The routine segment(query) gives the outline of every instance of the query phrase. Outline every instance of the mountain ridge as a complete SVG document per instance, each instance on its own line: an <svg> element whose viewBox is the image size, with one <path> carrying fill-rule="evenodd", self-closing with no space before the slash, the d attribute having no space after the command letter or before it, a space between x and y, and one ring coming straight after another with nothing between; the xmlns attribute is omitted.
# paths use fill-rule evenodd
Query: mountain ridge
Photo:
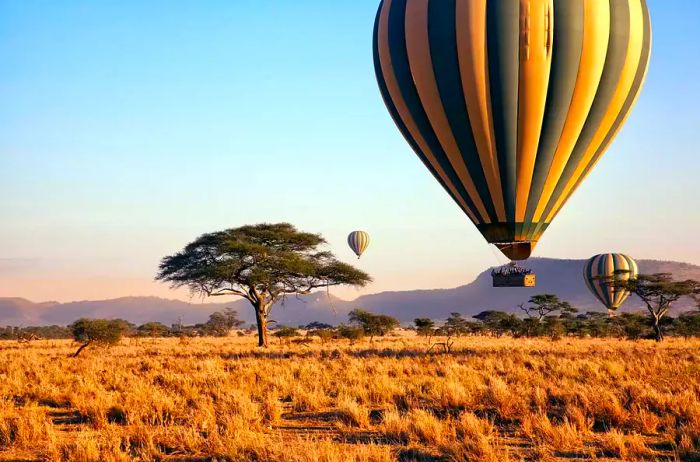
<svg viewBox="0 0 700 462"><path fill-rule="evenodd" d="M537 275L538 287L531 289L517 288L495 289L491 287L490 269L481 273L471 282L457 287L445 289L420 289L404 291L387 291L361 296L353 300L343 300L323 291L300 297L290 296L275 306L271 318L281 325L300 325L315 321L337 324L347 321L347 315L352 309L360 307L379 313L391 315L407 323L418 317L429 317L442 320L455 311L470 316L487 309L517 312L517 304L527 301L530 296L541 293L555 293L583 311L605 311L589 292L582 278L582 268L586 260L541 258L533 258L527 262ZM158 321L168 324L179 322L191 324L205 321L211 313L229 307L236 309L243 320L251 324L254 320L253 312L246 300L199 303L149 296L125 296L120 298L101 300L84 300L64 303L52 302L35 303L23 297L0 298L0 325L34 325L67 324L81 317L120 318L139 324L150 321ZM640 272L649 274L663 272L671 273L677 279L700 279L700 266L689 263L660 260L639 260ZM644 309L639 299L631 297L622 307L626 312ZM695 307L688 301L682 301L674 311L679 312Z"/></svg>

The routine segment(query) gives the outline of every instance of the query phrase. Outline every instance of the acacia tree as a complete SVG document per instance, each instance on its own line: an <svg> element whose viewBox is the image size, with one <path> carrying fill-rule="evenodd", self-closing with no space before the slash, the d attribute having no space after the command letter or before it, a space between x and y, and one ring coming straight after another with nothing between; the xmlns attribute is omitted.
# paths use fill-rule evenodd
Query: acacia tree
<svg viewBox="0 0 700 462"><path fill-rule="evenodd" d="M159 322L148 322L143 324L137 328L137 335L142 337L149 336L153 338L166 336L170 330L167 326Z"/></svg>
<svg viewBox="0 0 700 462"><path fill-rule="evenodd" d="M210 296L238 296L247 299L254 309L257 323L259 346L268 347L267 321L274 303L291 294L305 295L318 288L341 285L363 286L372 280L369 275L347 264L338 261L331 252L318 249L327 242L321 235L298 231L293 225L287 223L250 225L203 235L179 252L162 260L156 279L170 283L174 288L187 287L193 295Z"/></svg>
<svg viewBox="0 0 700 462"><path fill-rule="evenodd" d="M366 335L370 336L370 341L372 341L375 336L383 337L384 336L399 326L400 322L396 319L387 315L378 315L362 309L354 309L348 314L350 323L361 327Z"/></svg>
<svg viewBox="0 0 700 462"><path fill-rule="evenodd" d="M428 351L430 352L434 348L441 346L443 347L445 353L450 353L455 342L454 337L460 337L469 332L469 321L463 318L462 314L457 312L452 312L444 324L444 325L437 329L437 333L445 336L445 342L439 342L431 345Z"/></svg>
<svg viewBox="0 0 700 462"><path fill-rule="evenodd" d="M81 318L69 326L75 341L79 342L80 346L76 352L71 357L78 357L83 350L93 344L108 345L115 345L119 343L122 337L129 329L130 325L127 321L121 320L89 319L85 318Z"/></svg>
<svg viewBox="0 0 700 462"><path fill-rule="evenodd" d="M572 306L569 302L560 300L556 295L550 294L542 294L538 295L532 296L528 302L530 305L526 307L524 303L517 306L526 314L528 318L537 320L538 323L542 321L545 317L553 313L570 314L576 313L578 310Z"/></svg>
<svg viewBox="0 0 700 462"><path fill-rule="evenodd" d="M700 297L700 282L694 280L676 281L672 279L672 275L667 273L658 273L651 275L640 274L635 279L611 281L616 287L633 293L639 297L646 305L651 317L656 340L660 342L664 338L661 326L661 320L669 311L673 303L684 297Z"/></svg>
<svg viewBox="0 0 700 462"><path fill-rule="evenodd" d="M435 324L433 320L429 318L416 318L414 321L414 326L415 324L417 334L428 338L429 343L431 338L435 332Z"/></svg>
<svg viewBox="0 0 700 462"><path fill-rule="evenodd" d="M204 325L204 331L208 334L218 337L226 337L232 329L241 327L245 322L239 319L237 311L227 306L224 311L216 312L211 314L208 321Z"/></svg>
<svg viewBox="0 0 700 462"><path fill-rule="evenodd" d="M440 330L447 335L460 337L461 336L479 331L481 326L464 318L462 314L458 312L452 312Z"/></svg>
<svg viewBox="0 0 700 462"><path fill-rule="evenodd" d="M472 317L482 322L485 328L493 334L499 337L507 333L513 335L522 330L522 325L523 323L515 314L507 313L501 311L487 310Z"/></svg>

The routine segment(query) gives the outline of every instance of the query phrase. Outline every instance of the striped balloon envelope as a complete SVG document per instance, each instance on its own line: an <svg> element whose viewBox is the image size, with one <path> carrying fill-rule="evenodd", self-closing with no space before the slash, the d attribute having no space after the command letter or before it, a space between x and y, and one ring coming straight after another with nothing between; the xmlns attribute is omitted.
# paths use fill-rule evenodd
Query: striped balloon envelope
<svg viewBox="0 0 700 462"><path fill-rule="evenodd" d="M424 164L484 236L512 260L527 259L545 230L603 155L629 115L645 78L651 51L651 26L646 0L382 0L376 18L373 49L376 75L383 99L398 128Z"/></svg>
<svg viewBox="0 0 700 462"><path fill-rule="evenodd" d="M614 280L627 280L636 278L638 275L638 267L636 262L631 258L622 254L601 254L593 257L586 263L583 273L584 279L589 289L600 302L611 312L616 311L629 296L629 291L614 286Z"/></svg>
<svg viewBox="0 0 700 462"><path fill-rule="evenodd" d="M355 254L360 258L365 251L368 247L370 242L369 234L364 231L354 231L349 234L348 239L348 244Z"/></svg>

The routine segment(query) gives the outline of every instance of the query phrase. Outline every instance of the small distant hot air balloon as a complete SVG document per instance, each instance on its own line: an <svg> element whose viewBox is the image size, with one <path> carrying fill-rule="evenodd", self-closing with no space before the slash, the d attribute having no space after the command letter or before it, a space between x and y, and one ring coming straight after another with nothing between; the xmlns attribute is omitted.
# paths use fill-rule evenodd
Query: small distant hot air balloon
<svg viewBox="0 0 700 462"><path fill-rule="evenodd" d="M353 251L358 257L358 260L368 247L370 242L369 234L364 231L354 231L349 234L348 239L348 244Z"/></svg>
<svg viewBox="0 0 700 462"><path fill-rule="evenodd" d="M603 254L595 256L588 260L584 268L583 274L585 282L590 290L595 296L609 311L611 316L629 296L629 291L615 286L614 281L634 279L638 276L638 267L636 262L631 258L622 254Z"/></svg>
<svg viewBox="0 0 700 462"><path fill-rule="evenodd" d="M623 125L640 92L647 71L651 48L651 24L646 0L382 0L376 18L373 49L376 75L381 93L394 122L423 163L489 242L496 245L510 260L527 260L545 230L601 158Z"/></svg>

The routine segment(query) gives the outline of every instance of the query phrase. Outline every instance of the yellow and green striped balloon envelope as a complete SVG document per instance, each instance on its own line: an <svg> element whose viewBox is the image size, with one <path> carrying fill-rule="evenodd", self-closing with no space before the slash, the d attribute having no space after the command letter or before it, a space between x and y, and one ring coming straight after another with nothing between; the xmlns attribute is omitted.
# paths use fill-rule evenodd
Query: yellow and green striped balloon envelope
<svg viewBox="0 0 700 462"><path fill-rule="evenodd" d="M376 19L373 49L376 75L383 99L398 128L424 164L485 237L513 261L528 258L544 231L602 156L625 121L641 89L647 71L651 48L651 26L646 0L382 0Z"/></svg>
<svg viewBox="0 0 700 462"><path fill-rule="evenodd" d="M636 262L631 258L623 254L600 254L589 259L584 268L583 275L586 283L589 289L598 300L611 312L617 310L621 305L629 296L629 291L615 286L614 281L634 279L638 276L638 267Z"/></svg>

